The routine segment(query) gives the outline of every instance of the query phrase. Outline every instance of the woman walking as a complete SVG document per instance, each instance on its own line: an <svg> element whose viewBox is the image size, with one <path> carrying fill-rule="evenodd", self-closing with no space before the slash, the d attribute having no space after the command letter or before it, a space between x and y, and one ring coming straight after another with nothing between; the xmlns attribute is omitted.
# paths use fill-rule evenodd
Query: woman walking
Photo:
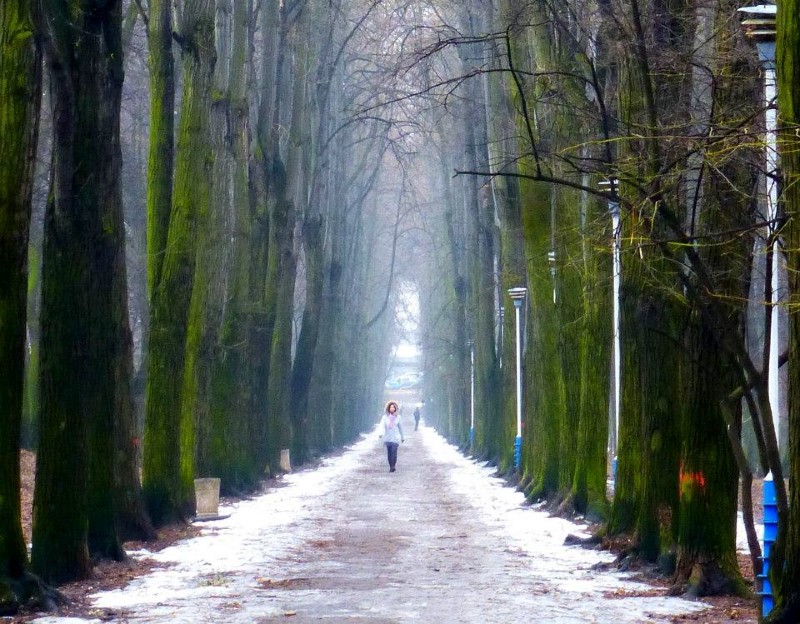
<svg viewBox="0 0 800 624"><path fill-rule="evenodd" d="M384 440L385 445L387 449L387 455L390 472L395 472L396 468L397 454L399 444L404 441L401 425L401 418L398 409L397 403L393 401L389 401L386 405L385 411L382 417L380 424L382 433L380 435Z"/></svg>

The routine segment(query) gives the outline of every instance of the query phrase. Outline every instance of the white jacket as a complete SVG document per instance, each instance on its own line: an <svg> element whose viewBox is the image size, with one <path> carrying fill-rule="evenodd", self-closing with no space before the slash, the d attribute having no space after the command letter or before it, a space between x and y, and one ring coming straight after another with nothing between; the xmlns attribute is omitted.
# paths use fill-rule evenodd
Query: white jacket
<svg viewBox="0 0 800 624"><path fill-rule="evenodd" d="M401 425L401 417L399 413L396 413L392 423L389 413L384 413L381 419L379 431L382 433L384 442L389 443L401 443L403 436Z"/></svg>

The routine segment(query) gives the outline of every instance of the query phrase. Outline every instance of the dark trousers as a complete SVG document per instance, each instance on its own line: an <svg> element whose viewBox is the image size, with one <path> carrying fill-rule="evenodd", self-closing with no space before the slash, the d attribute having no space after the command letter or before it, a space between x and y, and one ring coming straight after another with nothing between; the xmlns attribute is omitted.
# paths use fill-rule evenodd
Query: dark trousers
<svg viewBox="0 0 800 624"><path fill-rule="evenodd" d="M415 431L419 429L418 428L420 420L419 418L415 418Z"/></svg>
<svg viewBox="0 0 800 624"><path fill-rule="evenodd" d="M398 443L386 442L387 453L388 461L390 468L395 468L395 466L397 461Z"/></svg>

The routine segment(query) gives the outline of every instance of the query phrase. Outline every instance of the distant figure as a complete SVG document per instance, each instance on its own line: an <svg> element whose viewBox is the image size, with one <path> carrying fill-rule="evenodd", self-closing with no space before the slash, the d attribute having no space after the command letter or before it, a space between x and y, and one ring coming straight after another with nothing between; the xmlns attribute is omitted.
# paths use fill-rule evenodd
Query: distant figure
<svg viewBox="0 0 800 624"><path fill-rule="evenodd" d="M401 425L401 418L398 409L397 403L393 401L389 401L386 405L385 412L381 419L380 425L382 432L379 437L383 438L387 450L387 454L390 472L395 472L396 466L398 447L400 443L404 441Z"/></svg>
<svg viewBox="0 0 800 624"><path fill-rule="evenodd" d="M418 429L421 416L421 414L419 406L418 405L415 409L413 414L415 423L415 429L413 430L417 431Z"/></svg>

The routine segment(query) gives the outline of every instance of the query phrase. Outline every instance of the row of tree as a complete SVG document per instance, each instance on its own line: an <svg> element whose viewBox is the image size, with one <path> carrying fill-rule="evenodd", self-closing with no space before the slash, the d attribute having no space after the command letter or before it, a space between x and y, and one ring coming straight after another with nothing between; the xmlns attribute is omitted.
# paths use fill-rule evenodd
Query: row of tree
<svg viewBox="0 0 800 624"><path fill-rule="evenodd" d="M633 534L633 554L656 563L672 576L675 592L748 594L736 557L737 492L739 484L754 568L759 574L761 552L753 522L750 490L754 472L774 477L781 523L769 573L777 602L774 621L798 620L799 504L795 487L790 505L768 389L770 318L763 310L770 298L773 241L780 241L790 277L789 295L781 304L792 319L789 350L780 357L789 368L789 474L795 479L800 468L795 304L796 268L798 35L796 3L780 0L777 9L778 92L780 173L766 169L762 69L741 28L737 1L713 0L692 3L633 0L586 1L512 0L491 3L474 0L445 10L440 3L429 3L426 29L417 42L416 93L447 106L431 109L424 186L434 191L443 210L427 214L426 268L419 277L430 414L454 441L512 473L515 432L514 308L506 293L510 287L527 286L529 298L523 311L524 389L523 452L518 477L532 500L549 500L557 509L602 519L606 535ZM616 367L612 351L614 321L612 242L620 242L619 330L622 340ZM781 209L778 220L766 211L769 180L779 180ZM618 461L613 502L606 495L610 439ZM474 351L475 429L470 432L470 349ZM612 394L619 375L619 397Z"/></svg>
<svg viewBox="0 0 800 624"><path fill-rule="evenodd" d="M734 551L738 482L756 571L760 553L749 504L751 474L773 473L781 523L770 572L777 603L775 621L795 622L800 604L800 493L786 490L768 390L769 314L772 242L779 231L790 277L789 312L796 296L799 72L797 1L781 0L777 15L782 217L769 222L764 161L762 86L754 51L741 32L736 2L647 0L396 0L317 3L238 0L96 4L87 0L7 0L0 9L0 226L0 345L0 474L0 576L15 593L28 568L19 522L18 445L25 373L27 266L36 145L52 145L42 250L41 300L27 372L38 370L39 454L31 567L50 581L86 575L90 555L121 557L120 540L187 515L194 476L217 475L231 492L251 490L289 447L296 462L350 440L367 420L385 373L397 294L412 281L420 294L429 417L454 441L514 472L516 328L507 288L524 285L524 441L518 476L531 499L549 499L559 510L601 518L608 535L632 534L636 554L671 571L676 592L747 592ZM789 351L789 475L799 471L796 326L791 326ZM613 503L606 496L609 437L619 458ZM612 300L614 239L620 243L621 297ZM145 322L144 340L130 340L128 302ZM42 136L38 135L41 54L47 71ZM142 433L136 418L134 378L145 381ZM126 271L146 266L146 288L128 288ZM615 305L619 306L620 353L611 357ZM470 375L474 374L475 428L471 430ZM134 377L132 347L147 354ZM146 66L147 85L130 81ZM135 47L140 32L146 33L146 52Z"/></svg>
<svg viewBox="0 0 800 624"><path fill-rule="evenodd" d="M125 557L122 540L153 537L155 528L193 514L193 478L221 476L223 492L245 493L279 471L282 448L299 464L355 438L379 402L395 322L390 297L398 203L388 200L403 183L384 163L393 159L394 126L386 117L354 118L348 113L378 92L364 48L382 39L366 27L378 3L227 0L151 1L13 0L0 6L0 430L0 612L12 611L40 589L36 577L53 584L89 576L93 559ZM19 460L23 413L36 430L37 465L30 561L21 528ZM41 257L41 273L28 269L28 258ZM44 183L35 175L37 162L45 166ZM41 242L29 234L42 226Z"/></svg>

